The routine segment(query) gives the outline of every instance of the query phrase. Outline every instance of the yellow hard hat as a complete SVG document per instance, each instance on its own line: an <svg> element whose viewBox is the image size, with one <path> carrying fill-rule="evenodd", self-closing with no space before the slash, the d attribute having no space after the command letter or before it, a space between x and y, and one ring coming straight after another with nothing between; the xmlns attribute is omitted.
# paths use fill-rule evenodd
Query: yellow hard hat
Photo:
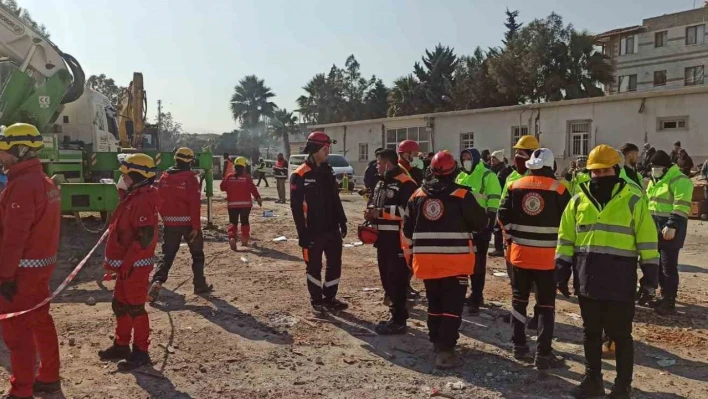
<svg viewBox="0 0 708 399"><path fill-rule="evenodd" d="M540 148L539 142L535 136L529 135L525 135L520 137L516 144L512 147L515 149L530 150L535 150Z"/></svg>
<svg viewBox="0 0 708 399"><path fill-rule="evenodd" d="M247 163L247 161L245 157L237 157L233 164L236 166L241 166L245 167Z"/></svg>
<svg viewBox="0 0 708 399"><path fill-rule="evenodd" d="M194 159L194 152L189 148L185 147L181 147L176 151L174 155L174 159L175 161L179 160L185 162L192 162Z"/></svg>
<svg viewBox="0 0 708 399"><path fill-rule="evenodd" d="M136 172L149 179L156 176L156 167L153 158L143 153L135 153L127 156L122 162L120 168L120 172L126 174L132 172Z"/></svg>
<svg viewBox="0 0 708 399"><path fill-rule="evenodd" d="M622 159L618 151L614 148L605 144L601 144L593 149L590 153L587 160L586 169L593 170L611 168L621 163Z"/></svg>
<svg viewBox="0 0 708 399"><path fill-rule="evenodd" d="M4 130L0 138L0 151L6 151L16 145L24 145L33 149L37 150L44 147L42 136L36 127L30 124L22 123L16 123L4 129Z"/></svg>

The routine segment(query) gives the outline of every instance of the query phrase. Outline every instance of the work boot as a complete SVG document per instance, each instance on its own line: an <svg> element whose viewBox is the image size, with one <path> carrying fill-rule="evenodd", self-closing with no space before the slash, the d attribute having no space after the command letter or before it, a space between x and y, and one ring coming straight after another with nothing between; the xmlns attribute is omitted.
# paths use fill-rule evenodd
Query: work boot
<svg viewBox="0 0 708 399"><path fill-rule="evenodd" d="M160 281L154 281L151 286L148 293L147 297L147 301L150 303L154 303L158 300L162 284Z"/></svg>
<svg viewBox="0 0 708 399"><path fill-rule="evenodd" d="M616 383L613 387L608 397L612 399L630 399L631 395L631 385L627 385L621 384Z"/></svg>
<svg viewBox="0 0 708 399"><path fill-rule="evenodd" d="M119 360L128 358L131 354L129 345L119 345L114 342L112 346L104 350L100 350L98 353L100 360Z"/></svg>
<svg viewBox="0 0 708 399"><path fill-rule="evenodd" d="M638 291L637 298L637 304L644 307L651 306L650 304L656 301L656 297L651 295L647 291L640 287Z"/></svg>
<svg viewBox="0 0 708 399"><path fill-rule="evenodd" d="M457 367L460 365L460 361L457 355L453 349L439 349L438 354L437 352L435 363L435 367L439 369L448 369Z"/></svg>
<svg viewBox="0 0 708 399"><path fill-rule="evenodd" d="M56 393L61 391L61 381L49 382L43 382L36 379L33 385L33 389L34 393Z"/></svg>
<svg viewBox="0 0 708 399"><path fill-rule="evenodd" d="M144 365L150 364L151 360L148 351L143 351L134 347L132 351L129 356L125 359L120 361L117 365L118 369L122 371L127 371L135 369Z"/></svg>
<svg viewBox="0 0 708 399"><path fill-rule="evenodd" d="M538 331L538 326L539 318L538 313L534 313L533 317L529 320L527 325L527 329L536 331L537 329Z"/></svg>
<svg viewBox="0 0 708 399"><path fill-rule="evenodd" d="M384 305L389 307L392 306L392 302L389 296L387 295L385 295L383 301L383 303Z"/></svg>
<svg viewBox="0 0 708 399"><path fill-rule="evenodd" d="M657 314L665 316L672 315L676 314L675 303L675 298L669 297L664 297L663 300L654 310Z"/></svg>
<svg viewBox="0 0 708 399"><path fill-rule="evenodd" d="M194 294L199 295L201 295L209 293L213 291L213 284L208 284L206 282L199 284L195 284L194 289Z"/></svg>
<svg viewBox="0 0 708 399"><path fill-rule="evenodd" d="M504 252L499 250L494 250L487 255L490 257L502 257L504 256Z"/></svg>
<svg viewBox="0 0 708 399"><path fill-rule="evenodd" d="M400 324L392 319L391 320L377 325L374 330L379 335L399 335L407 333L407 328L406 324Z"/></svg>
<svg viewBox="0 0 708 399"><path fill-rule="evenodd" d="M603 383L602 374L591 375L586 372L581 381L580 385L572 389L570 393L574 398L579 399L586 399L604 396L605 392Z"/></svg>
<svg viewBox="0 0 708 399"><path fill-rule="evenodd" d="M648 302L648 307L652 308L656 308L660 306L663 302L665 298L664 298L662 294L661 296L658 295Z"/></svg>
<svg viewBox="0 0 708 399"><path fill-rule="evenodd" d="M602 344L602 358L607 359L613 359L616 357L615 350L615 342L612 340L608 340Z"/></svg>
<svg viewBox="0 0 708 399"><path fill-rule="evenodd" d="M237 252L238 252L237 241L235 237L231 237L233 238L229 238L229 244L232 251Z"/></svg>
<svg viewBox="0 0 708 399"><path fill-rule="evenodd" d="M348 308L348 304L336 298L332 298L330 299L325 299L323 303L323 305L327 310L332 311L340 311L344 310Z"/></svg>
<svg viewBox="0 0 708 399"><path fill-rule="evenodd" d="M535 359L534 364L537 370L546 370L555 368L559 368L563 366L563 360L551 352L551 353L544 355L540 355L537 351Z"/></svg>
<svg viewBox="0 0 708 399"><path fill-rule="evenodd" d="M515 359L520 361L527 360L527 357L530 351L528 346L524 345L514 345L513 350L512 352Z"/></svg>
<svg viewBox="0 0 708 399"><path fill-rule="evenodd" d="M312 310L313 314L316 316L321 316L325 314L326 310L324 306L321 302L317 303L312 302L311 305L313 309Z"/></svg>

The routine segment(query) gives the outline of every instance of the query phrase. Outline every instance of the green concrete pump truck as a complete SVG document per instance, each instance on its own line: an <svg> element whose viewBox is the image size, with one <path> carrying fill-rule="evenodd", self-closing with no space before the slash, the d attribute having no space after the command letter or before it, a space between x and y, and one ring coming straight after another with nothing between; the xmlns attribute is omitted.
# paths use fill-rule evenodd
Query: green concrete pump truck
<svg viewBox="0 0 708 399"><path fill-rule="evenodd" d="M42 132L45 145L39 155L46 173L59 184L62 197L62 211L66 213L99 212L105 217L116 208L119 200L116 186L113 182L117 180L119 165L118 154L137 150L121 148L120 131L133 131L133 120L122 117L123 129L119 129L116 110L107 97L85 86L85 75L79 63L70 55L62 52L51 42L25 24L0 3L0 57L0 78L4 84L0 96L0 125L7 126L19 122L32 123ZM206 184L207 210L207 223L211 225L211 204L213 193L212 155L208 150L196 154L195 166ZM160 172L173 165L173 151L159 152L157 136L152 148L141 148L137 151L153 156Z"/></svg>

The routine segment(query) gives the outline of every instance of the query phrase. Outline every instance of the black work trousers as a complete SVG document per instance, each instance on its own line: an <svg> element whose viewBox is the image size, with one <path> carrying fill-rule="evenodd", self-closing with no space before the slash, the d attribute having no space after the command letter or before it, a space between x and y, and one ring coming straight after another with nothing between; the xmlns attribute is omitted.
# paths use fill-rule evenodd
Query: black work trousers
<svg viewBox="0 0 708 399"><path fill-rule="evenodd" d="M512 322L513 330L512 341L515 346L526 346L526 312L532 287L536 286L536 301L535 312L539 315L537 353L542 356L550 354L552 350L552 342L554 330L555 306L556 287L555 282L554 270L539 270L520 268L512 264L512 291L513 295L512 304Z"/></svg>
<svg viewBox="0 0 708 399"><path fill-rule="evenodd" d="M486 276L487 252L489 248L490 239L490 235L486 235L480 240L475 238L474 242L476 250L475 257L475 264L473 274L470 278L471 284L471 293L469 299L469 303L479 305L483 304L483 292L485 284Z"/></svg>
<svg viewBox="0 0 708 399"><path fill-rule="evenodd" d="M320 236L314 240L310 247L303 249L303 255L306 265L306 271L307 285L312 304L321 304L323 300L330 300L336 297L340 280L342 260L342 239L338 229L333 230ZM323 253L326 259L325 279L322 283Z"/></svg>
<svg viewBox="0 0 708 399"><path fill-rule="evenodd" d="M494 247L496 251L504 252L504 248L503 235L501 229L498 225L495 225L493 232L494 242Z"/></svg>
<svg viewBox="0 0 708 399"><path fill-rule="evenodd" d="M276 177L276 185L278 196L280 201L284 203L286 202L286 191L285 186L287 178L288 177Z"/></svg>
<svg viewBox="0 0 708 399"><path fill-rule="evenodd" d="M158 263L152 279L153 283L157 281L164 283L167 281L169 272L172 266L183 238L186 241L192 258L193 285L197 286L206 284L204 273L205 256L203 251L204 241L201 231L191 243L189 240L189 236L192 230L192 226L164 226L163 233L162 256Z"/></svg>
<svg viewBox="0 0 708 399"><path fill-rule="evenodd" d="M229 219L229 223L234 225L238 225L240 219L240 223L247 226L250 225L249 218L252 209L250 206L245 208L232 208L228 209Z"/></svg>
<svg viewBox="0 0 708 399"><path fill-rule="evenodd" d="M678 260L680 248L671 248L667 249L659 249L660 260L659 283L661 290L662 297L676 298L679 285Z"/></svg>
<svg viewBox="0 0 708 399"><path fill-rule="evenodd" d="M382 240L380 237L377 246L377 257L380 276L383 288L386 294L391 300L390 312L394 321L399 324L405 324L409 316L407 308L407 290L409 283L409 269L406 263L400 243L400 239L396 240ZM391 232L383 232L380 234L388 234Z"/></svg>
<svg viewBox="0 0 708 399"><path fill-rule="evenodd" d="M584 296L579 296L579 303L583 320L584 332L583 339L586 362L586 371L590 374L598 376L601 372L601 364L603 337L603 329L616 345L616 364L617 376L614 384L630 385L632 380L634 355L632 332L632 323L635 311L635 301L612 301L592 299Z"/></svg>
<svg viewBox="0 0 708 399"><path fill-rule="evenodd" d="M439 350L452 350L456 345L459 335L459 329L462 321L461 317L464 306L465 295L468 283L468 276L455 276L436 279L428 279L424 281L428 303L428 318L427 322L430 340Z"/></svg>
<svg viewBox="0 0 708 399"><path fill-rule="evenodd" d="M260 186L261 181L265 181L265 187L269 187L269 184L265 172L259 171L258 174L258 181L256 185L256 186Z"/></svg>

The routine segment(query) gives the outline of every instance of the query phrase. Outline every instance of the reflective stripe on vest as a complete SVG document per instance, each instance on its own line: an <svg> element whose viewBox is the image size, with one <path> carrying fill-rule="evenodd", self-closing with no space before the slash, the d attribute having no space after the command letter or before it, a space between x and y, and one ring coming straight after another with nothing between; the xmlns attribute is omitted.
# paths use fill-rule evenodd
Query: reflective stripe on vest
<svg viewBox="0 0 708 399"><path fill-rule="evenodd" d="M135 261L133 265L135 267L141 267L153 265L157 261L157 257L150 257L152 258L147 258ZM113 268L120 268L124 260L118 260L114 259L104 258L104 262Z"/></svg>
<svg viewBox="0 0 708 399"><path fill-rule="evenodd" d="M21 259L19 263L18 267L23 268L40 268L50 266L56 263L56 255L50 257L41 259Z"/></svg>
<svg viewBox="0 0 708 399"><path fill-rule="evenodd" d="M400 226L398 225L391 225L377 224L379 225L374 225L371 227L375 227L377 230L382 231L396 231L396 232L400 230Z"/></svg>
<svg viewBox="0 0 708 399"><path fill-rule="evenodd" d="M189 216L164 216L163 218L162 216L163 222L175 223L184 222L191 222L191 217Z"/></svg>
<svg viewBox="0 0 708 399"><path fill-rule="evenodd" d="M412 248L412 254L470 254L470 246L421 246L417 245ZM473 252L475 247L472 247Z"/></svg>

